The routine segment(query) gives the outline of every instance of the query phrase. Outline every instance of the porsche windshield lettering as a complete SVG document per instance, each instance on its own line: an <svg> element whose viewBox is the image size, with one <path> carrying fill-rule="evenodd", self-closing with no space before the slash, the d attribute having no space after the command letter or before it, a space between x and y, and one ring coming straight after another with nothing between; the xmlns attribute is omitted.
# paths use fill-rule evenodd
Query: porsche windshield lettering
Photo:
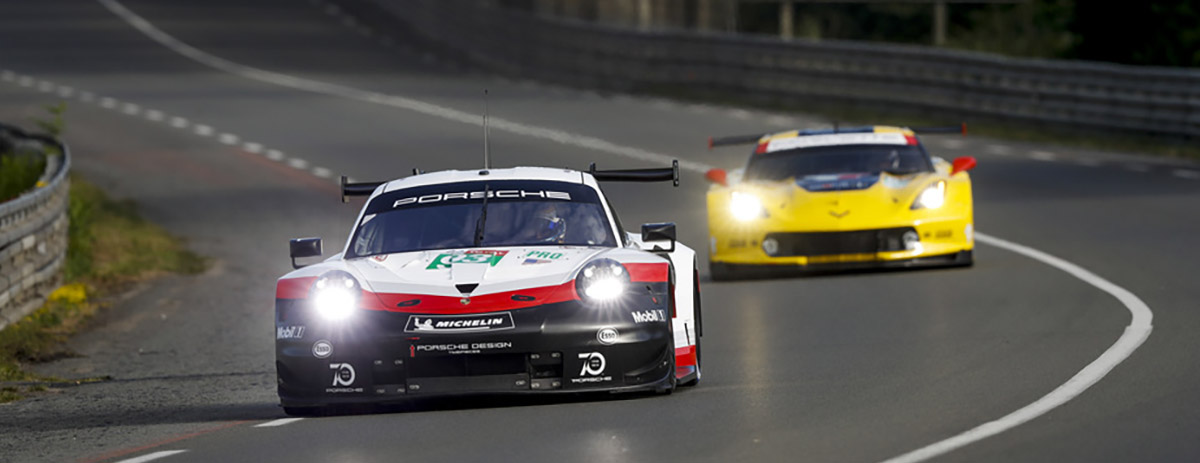
<svg viewBox="0 0 1200 463"><path fill-rule="evenodd" d="M393 204L393 208L414 204L425 204L451 200L478 200L495 198L512 199L535 198L555 199L568 201L572 199L568 192L539 190L530 191L526 190L486 190L482 191L441 193L409 197L396 200Z"/></svg>

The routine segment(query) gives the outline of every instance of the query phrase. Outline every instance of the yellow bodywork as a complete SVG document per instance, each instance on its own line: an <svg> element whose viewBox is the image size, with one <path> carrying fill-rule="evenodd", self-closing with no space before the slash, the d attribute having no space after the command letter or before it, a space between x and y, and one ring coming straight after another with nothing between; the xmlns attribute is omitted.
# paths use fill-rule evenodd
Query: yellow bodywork
<svg viewBox="0 0 1200 463"><path fill-rule="evenodd" d="M710 261L717 264L794 265L883 263L938 256L948 256L973 249L973 202L970 176L965 172L951 173L951 164L939 158L933 158L935 171L898 176L881 173L878 181L866 189L810 192L792 180L775 182L731 182L728 186L713 185L707 195L708 220L710 239ZM859 252L847 254L831 254L771 256L764 250L763 241L769 233L810 232L843 232L887 229L913 226L919 238L919 244L907 249L882 252ZM730 203L733 193L754 195L761 203L764 214L739 220L732 212ZM945 182L945 200L941 207L912 209L914 202L923 191L941 180ZM795 131L764 137L760 143L781 137L796 137ZM913 132L903 129L877 128L876 131L895 130L910 136Z"/></svg>

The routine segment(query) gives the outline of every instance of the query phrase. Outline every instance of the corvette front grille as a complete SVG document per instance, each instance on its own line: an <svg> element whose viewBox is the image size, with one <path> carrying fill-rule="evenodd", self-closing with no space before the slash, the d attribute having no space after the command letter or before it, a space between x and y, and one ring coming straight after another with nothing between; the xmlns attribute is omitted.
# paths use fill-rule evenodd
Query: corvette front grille
<svg viewBox="0 0 1200 463"><path fill-rule="evenodd" d="M905 247L902 237L906 232L916 232L911 226L895 228L838 232L811 232L769 233L764 240L773 239L778 243L778 250L771 256L776 257L837 255L842 254L861 254L881 252L904 251Z"/></svg>

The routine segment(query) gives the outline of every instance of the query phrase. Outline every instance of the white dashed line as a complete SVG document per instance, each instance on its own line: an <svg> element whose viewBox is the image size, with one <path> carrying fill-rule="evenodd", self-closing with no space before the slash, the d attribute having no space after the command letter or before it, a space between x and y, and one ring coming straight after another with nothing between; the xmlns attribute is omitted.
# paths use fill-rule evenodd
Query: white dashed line
<svg viewBox="0 0 1200 463"><path fill-rule="evenodd" d="M747 120L751 119L752 115L749 111L741 109L728 109L728 115L734 118L741 120Z"/></svg>
<svg viewBox="0 0 1200 463"><path fill-rule="evenodd" d="M117 107L117 101L110 97L105 97L100 99L99 104L102 107L108 109L112 109Z"/></svg>
<svg viewBox="0 0 1200 463"><path fill-rule="evenodd" d="M34 85L35 80L31 77L22 75L17 80L18 85L25 87L30 87Z"/></svg>
<svg viewBox="0 0 1200 463"><path fill-rule="evenodd" d="M795 120L792 118L784 116L769 116L766 120L767 123L773 125L783 127L793 127L797 125Z"/></svg>
<svg viewBox="0 0 1200 463"><path fill-rule="evenodd" d="M8 70L0 71L0 80L7 82L11 82L15 79L16 75L12 71Z"/></svg>
<svg viewBox="0 0 1200 463"><path fill-rule="evenodd" d="M1044 151L1039 150L1035 150L1030 153L1030 157L1035 160L1050 162L1048 161L1054 161L1057 159L1057 155L1055 153Z"/></svg>
<svg viewBox="0 0 1200 463"><path fill-rule="evenodd" d="M332 171L326 168L322 167L314 167L312 170L312 174L320 178L328 178L332 176Z"/></svg>
<svg viewBox="0 0 1200 463"><path fill-rule="evenodd" d="M183 129L189 126L190 124L188 120L184 118L180 117L172 117L170 123L171 126L175 128Z"/></svg>
<svg viewBox="0 0 1200 463"><path fill-rule="evenodd" d="M287 164L292 167L298 169L306 169L308 165L308 162L302 159L298 158L293 158L288 160Z"/></svg>
<svg viewBox="0 0 1200 463"><path fill-rule="evenodd" d="M124 103L123 108L123 113L130 115L135 115L139 114L141 110L140 106L132 103Z"/></svg>
<svg viewBox="0 0 1200 463"><path fill-rule="evenodd" d="M263 151L263 145L257 143L251 142L247 142L242 145L244 150L250 153L257 154L261 154Z"/></svg>
<svg viewBox="0 0 1200 463"><path fill-rule="evenodd" d="M215 132L213 128L206 125L200 124L195 126L194 127L194 133L201 136L212 136Z"/></svg>
<svg viewBox="0 0 1200 463"><path fill-rule="evenodd" d="M37 89L43 92L49 92L53 91L56 87L52 82L42 80L38 82Z"/></svg>
<svg viewBox="0 0 1200 463"><path fill-rule="evenodd" d="M1172 170L1172 175L1182 178L1189 179L1200 179L1200 172L1189 170L1180 169Z"/></svg>
<svg viewBox="0 0 1200 463"><path fill-rule="evenodd" d="M271 149L266 151L266 157L272 160L279 161L283 160L286 156L280 151L275 149Z"/></svg>
<svg viewBox="0 0 1200 463"><path fill-rule="evenodd" d="M159 122L164 119L165 115L162 111L156 110L147 110L145 114L146 119L155 122Z"/></svg>
<svg viewBox="0 0 1200 463"><path fill-rule="evenodd" d="M234 134L228 133L221 133L218 137L218 141L223 144L228 145L237 145L240 140L238 136Z"/></svg>
<svg viewBox="0 0 1200 463"><path fill-rule="evenodd" d="M61 97L65 98L69 98L73 96L75 91L73 87L67 86L60 86L58 89L57 94Z"/></svg>
<svg viewBox="0 0 1200 463"><path fill-rule="evenodd" d="M174 455L186 452L188 450L169 450L167 451L159 451L133 458L118 461L117 463L144 463Z"/></svg>
<svg viewBox="0 0 1200 463"><path fill-rule="evenodd" d="M293 423L299 421L303 420L304 418L293 417L295 418L284 418L266 422L252 426L255 427L276 427L285 425Z"/></svg>
<svg viewBox="0 0 1200 463"><path fill-rule="evenodd" d="M941 147L946 149L955 150L961 149L967 145L964 141L956 139L939 139L938 142Z"/></svg>
<svg viewBox="0 0 1200 463"><path fill-rule="evenodd" d="M985 150L989 153L995 155L1008 155L1012 153L1012 149L1006 146L993 144L985 147Z"/></svg>

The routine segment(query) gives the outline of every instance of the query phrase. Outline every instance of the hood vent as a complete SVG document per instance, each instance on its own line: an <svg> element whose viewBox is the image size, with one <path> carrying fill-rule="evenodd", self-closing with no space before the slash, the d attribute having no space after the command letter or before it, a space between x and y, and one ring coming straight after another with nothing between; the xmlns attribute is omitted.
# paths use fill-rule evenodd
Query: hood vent
<svg viewBox="0 0 1200 463"><path fill-rule="evenodd" d="M455 284L456 288L460 293L465 294L469 294L475 290L479 285L479 283L470 283L468 284Z"/></svg>

